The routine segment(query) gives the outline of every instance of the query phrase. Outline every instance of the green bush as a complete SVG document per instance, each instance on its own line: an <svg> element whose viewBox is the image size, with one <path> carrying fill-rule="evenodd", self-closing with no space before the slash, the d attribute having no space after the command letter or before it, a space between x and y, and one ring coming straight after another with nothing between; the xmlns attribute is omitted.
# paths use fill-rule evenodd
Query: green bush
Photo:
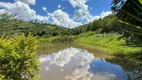
<svg viewBox="0 0 142 80"><path fill-rule="evenodd" d="M52 43L65 42L73 42L75 38L74 36L60 36L62 37L58 37L54 39L51 41Z"/></svg>
<svg viewBox="0 0 142 80"><path fill-rule="evenodd" d="M37 69L38 71L38 66L39 62L37 58L36 57L36 50L38 41L31 35L30 34L26 37L25 38L24 34L20 36L14 36L11 38L6 38L2 37L0 40L0 80L37 80L39 79L37 73L38 75Z"/></svg>

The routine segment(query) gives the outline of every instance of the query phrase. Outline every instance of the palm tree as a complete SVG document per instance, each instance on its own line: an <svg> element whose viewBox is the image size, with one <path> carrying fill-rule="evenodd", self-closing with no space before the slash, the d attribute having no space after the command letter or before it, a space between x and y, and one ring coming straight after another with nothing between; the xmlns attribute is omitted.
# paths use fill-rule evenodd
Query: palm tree
<svg viewBox="0 0 142 80"><path fill-rule="evenodd" d="M130 31L134 34L138 35L142 35L142 0L113 0L112 3L112 10L115 14L116 12L117 17L118 17L120 22L128 25L132 27L132 31Z"/></svg>

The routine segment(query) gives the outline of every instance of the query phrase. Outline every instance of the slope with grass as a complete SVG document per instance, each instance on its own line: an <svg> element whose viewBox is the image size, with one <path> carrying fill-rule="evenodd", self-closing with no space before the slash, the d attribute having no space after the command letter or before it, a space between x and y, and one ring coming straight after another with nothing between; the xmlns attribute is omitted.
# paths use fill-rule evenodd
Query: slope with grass
<svg viewBox="0 0 142 80"><path fill-rule="evenodd" d="M126 38L121 38L122 36L121 34L115 33L111 33L97 34L93 33L95 34L92 33L94 32L86 32L88 33L83 33L79 35L77 39L75 40L76 41L74 42L87 44L95 46L99 46L103 47L103 48L107 53L115 55L123 54L126 55L124 54L128 55L126 54L136 53L140 52L142 49L142 47L136 47L138 46L134 47L136 46L133 47L126 44ZM135 45L134 43L133 45Z"/></svg>

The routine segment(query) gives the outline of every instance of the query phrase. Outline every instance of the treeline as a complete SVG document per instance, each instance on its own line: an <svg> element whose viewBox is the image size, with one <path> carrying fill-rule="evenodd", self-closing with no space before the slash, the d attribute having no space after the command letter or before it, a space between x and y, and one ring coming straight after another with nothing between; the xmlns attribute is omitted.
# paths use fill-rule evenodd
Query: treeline
<svg viewBox="0 0 142 80"><path fill-rule="evenodd" d="M125 37L129 40L126 42L137 42L135 43L140 42L142 41L142 34L137 33L142 31L141 28L137 29L136 29L133 27L122 22L120 22L118 18L113 14L112 14L108 16L107 16L102 19L96 20L87 24L77 27L71 30L74 32L71 34L75 35L79 35L78 34L90 31L94 31L98 34L107 33L118 33L124 35L121 37Z"/></svg>
<svg viewBox="0 0 142 80"><path fill-rule="evenodd" d="M19 34L23 33L28 34L30 31L33 35L37 36L48 37L60 35L77 35L84 32L91 31L97 31L101 33L108 32L114 32L118 31L116 32L122 31L123 27L122 29L122 24L119 23L117 18L113 15L110 15L102 19L96 20L91 23L86 24L72 29L66 28L63 27L50 24L43 24L30 22L26 22L16 19L12 18L12 16L6 15L5 14L0 16L1 17L0 22L0 34L10 35L13 34Z"/></svg>
<svg viewBox="0 0 142 80"><path fill-rule="evenodd" d="M118 20L116 16L112 14L113 15L106 16L106 17L102 19L96 20L87 24L77 27L73 29L72 29L74 33L73 34L77 35L84 32L91 31L98 31L96 32L101 33L116 32L122 32L122 30L123 30L125 25L122 24L118 22Z"/></svg>
<svg viewBox="0 0 142 80"><path fill-rule="evenodd" d="M103 18L104 19L99 19L84 25L74 28L70 29L68 28L64 28L64 27L51 24L47 24L43 23L44 24L29 22L25 22L14 18L10 15L5 14L1 15L0 16L0 35L7 35L20 34L24 33L26 35L30 33L32 33L34 36L46 38L54 36L61 36L74 35L78 35L82 33L90 31L94 31L99 34L102 33L119 33L124 35L122 36L129 38L127 37L131 37L131 42L132 40L137 42L137 41L141 40L141 38L142 36L136 35L132 33L130 33L134 30L131 26L130 28L129 26L119 22L117 17L116 16L112 14Z"/></svg>
<svg viewBox="0 0 142 80"><path fill-rule="evenodd" d="M10 15L2 14L4 15L0 15L0 35L4 35L2 34L6 35L21 34L23 33L27 35L27 34L32 33L34 36L45 37L45 38L48 37L62 35L69 35L71 34L70 29L66 28L60 26L60 27L55 25L49 24L44 24L29 22L25 22L21 20L15 19L11 16Z"/></svg>

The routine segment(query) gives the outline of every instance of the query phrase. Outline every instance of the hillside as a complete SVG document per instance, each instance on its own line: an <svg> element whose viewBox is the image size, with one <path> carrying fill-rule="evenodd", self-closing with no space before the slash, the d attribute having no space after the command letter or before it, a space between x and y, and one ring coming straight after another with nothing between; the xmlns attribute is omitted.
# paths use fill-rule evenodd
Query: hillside
<svg viewBox="0 0 142 80"><path fill-rule="evenodd" d="M123 30L125 25L123 25L117 21L119 20L117 18L115 15L111 15L107 16L102 19L96 20L87 24L77 27L73 29L74 33L80 34L79 33L90 31L99 31L101 33L118 32L122 32L122 30Z"/></svg>
<svg viewBox="0 0 142 80"><path fill-rule="evenodd" d="M31 32L33 35L41 37L48 37L60 35L68 35L70 34L70 30L67 28L61 27L60 25L60 27L55 25L47 24L34 23L30 22L25 22L20 20L14 19L12 19L8 17L9 18L4 19L6 18L2 18L0 21L0 35L9 35L18 34L25 33L26 35Z"/></svg>

